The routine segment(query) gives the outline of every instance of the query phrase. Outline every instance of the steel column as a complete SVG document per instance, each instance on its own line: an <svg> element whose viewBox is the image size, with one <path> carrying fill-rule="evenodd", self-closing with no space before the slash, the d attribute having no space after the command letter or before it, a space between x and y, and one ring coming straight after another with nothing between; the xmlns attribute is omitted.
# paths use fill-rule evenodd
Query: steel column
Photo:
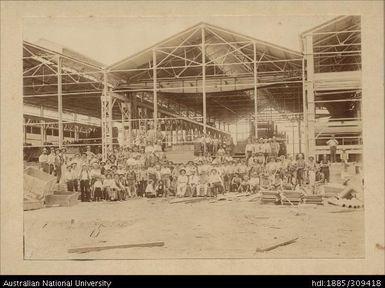
<svg viewBox="0 0 385 288"><path fill-rule="evenodd" d="M302 63L302 79L303 85L302 89L303 97L303 109L304 129L304 137L305 158L309 157L309 146L308 127L308 116L307 97L306 81L305 66L305 58L303 58Z"/></svg>
<svg viewBox="0 0 385 288"><path fill-rule="evenodd" d="M253 64L254 88L254 115L255 121L254 119L255 133L255 137L257 140L258 136L258 123L257 116L258 118L257 111L257 99L258 95L257 84L258 81L257 76L257 68L256 49L256 44L257 43L253 42L253 52L254 50Z"/></svg>
<svg viewBox="0 0 385 288"><path fill-rule="evenodd" d="M205 136L207 132L207 123L206 104L206 60L205 41L205 27L203 24L201 28L202 48L202 87L203 107L203 130ZM204 152L206 153L207 148L206 145L206 141L204 141Z"/></svg>
<svg viewBox="0 0 385 288"><path fill-rule="evenodd" d="M299 153L302 153L302 142L301 127L301 121L302 120L298 119L298 131L299 147Z"/></svg>
<svg viewBox="0 0 385 288"><path fill-rule="evenodd" d="M154 127L155 135L157 135L157 131L158 125L157 126L158 120L158 106L157 104L158 100L157 95L157 70L156 72L157 66L156 51L157 50L153 49L153 113Z"/></svg>
<svg viewBox="0 0 385 288"><path fill-rule="evenodd" d="M58 59L57 73L58 95L58 124L59 148L62 148L63 142L63 126L62 115L63 111L62 96L62 59L59 54Z"/></svg>
<svg viewBox="0 0 385 288"><path fill-rule="evenodd" d="M306 97L307 107L307 120L308 126L307 130L308 144L308 156L315 156L315 120L314 83L314 58L312 54L313 52L313 39L311 35L306 36L304 45L305 49L305 54L307 67L306 68L307 73L306 78L306 89L307 93Z"/></svg>

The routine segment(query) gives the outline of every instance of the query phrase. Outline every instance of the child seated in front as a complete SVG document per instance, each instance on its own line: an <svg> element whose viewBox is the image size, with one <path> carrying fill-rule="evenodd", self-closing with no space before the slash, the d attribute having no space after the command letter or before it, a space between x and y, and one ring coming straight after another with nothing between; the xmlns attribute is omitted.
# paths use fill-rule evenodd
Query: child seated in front
<svg viewBox="0 0 385 288"><path fill-rule="evenodd" d="M252 192L253 193L258 193L260 189L259 184L260 184L260 180L259 175L257 172L252 172L254 173L251 173L249 181L250 189Z"/></svg>
<svg viewBox="0 0 385 288"><path fill-rule="evenodd" d="M156 186L156 190L155 188L156 193L156 197L161 197L165 196L165 186L162 180L160 180Z"/></svg>
<svg viewBox="0 0 385 288"><path fill-rule="evenodd" d="M238 189L238 192L241 193L248 193L250 192L249 177L246 175L245 175L242 180Z"/></svg>
<svg viewBox="0 0 385 288"><path fill-rule="evenodd" d="M281 188L282 184L282 182L283 182L280 174L276 173L274 176L273 182L270 183L272 191L273 190L277 190Z"/></svg>
<svg viewBox="0 0 385 288"><path fill-rule="evenodd" d="M240 174L235 174L231 181L230 190L230 192L237 192L240 186L242 180L239 175Z"/></svg>
<svg viewBox="0 0 385 288"><path fill-rule="evenodd" d="M148 198L155 198L156 194L154 187L154 182L151 178L148 182L148 183L145 190L145 197Z"/></svg>

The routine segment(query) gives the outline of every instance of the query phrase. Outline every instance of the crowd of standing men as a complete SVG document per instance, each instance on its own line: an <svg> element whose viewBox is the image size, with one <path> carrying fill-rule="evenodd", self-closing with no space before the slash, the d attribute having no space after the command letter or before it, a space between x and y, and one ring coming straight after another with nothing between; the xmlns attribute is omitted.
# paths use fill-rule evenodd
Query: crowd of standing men
<svg viewBox="0 0 385 288"><path fill-rule="evenodd" d="M81 192L81 201L122 201L134 197L162 197L173 196L214 197L221 193L232 192L258 193L261 189L295 189L295 187L306 185L315 186L316 182L329 181L329 161L316 163L313 156L306 160L300 152L295 159L282 153L276 138L251 141L246 146L244 159L233 158L226 144L219 143L185 164L174 163L166 159L161 141L148 141L145 147L137 146L115 148L107 154L107 158L103 159L101 153L93 153L90 146L79 153L69 154L66 149L51 149L50 153L45 147L39 159L41 169L47 173L56 175L58 183L65 183L69 191Z"/></svg>

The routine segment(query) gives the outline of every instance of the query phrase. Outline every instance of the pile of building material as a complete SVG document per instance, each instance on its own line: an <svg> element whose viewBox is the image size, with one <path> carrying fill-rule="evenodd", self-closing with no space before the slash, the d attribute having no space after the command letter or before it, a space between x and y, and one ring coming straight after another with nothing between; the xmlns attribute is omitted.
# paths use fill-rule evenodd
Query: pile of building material
<svg viewBox="0 0 385 288"><path fill-rule="evenodd" d="M280 199L280 196L278 191L274 191L264 190L262 191L261 192L261 203L264 204L272 203L275 204L279 203Z"/></svg>
<svg viewBox="0 0 385 288"><path fill-rule="evenodd" d="M79 197L80 193L68 191L67 188L66 184L62 183L60 184L56 184L53 189L53 193L45 197L45 206L47 207L60 206L66 207L73 206L79 203Z"/></svg>
<svg viewBox="0 0 385 288"><path fill-rule="evenodd" d="M324 197L327 198L335 197L339 195L345 188L345 186L341 184L335 183L329 183L323 186L324 193Z"/></svg>
<svg viewBox="0 0 385 288"><path fill-rule="evenodd" d="M334 205L350 208L360 208L364 207L363 199L359 199L358 196L363 194L362 193L363 187L361 186L352 185L349 180L344 183L346 185L342 185L342 191L336 196L329 199L328 198L328 203Z"/></svg>
<svg viewBox="0 0 385 288"><path fill-rule="evenodd" d="M281 204L284 205L297 205L302 202L302 192L298 191L285 190L280 193L281 200Z"/></svg>
<svg viewBox="0 0 385 288"><path fill-rule="evenodd" d="M67 191L67 187L66 184L56 184L57 178L54 176L44 172L35 167L29 167L24 170L24 210L28 210L39 209L44 207L61 206L72 206L78 203L79 193Z"/></svg>
<svg viewBox="0 0 385 288"><path fill-rule="evenodd" d="M351 199L345 199L336 197L328 200L328 203L334 205L342 207L351 208L363 208L364 206L363 202L362 201L355 198Z"/></svg>
<svg viewBox="0 0 385 288"><path fill-rule="evenodd" d="M35 167L27 167L24 171L24 177L23 175L24 185L24 210L29 210L38 209L44 207L44 203L45 199L48 195L52 194L53 188L56 182L56 177L41 171Z"/></svg>
<svg viewBox="0 0 385 288"><path fill-rule="evenodd" d="M323 205L323 199L321 195L305 195L303 198L303 203L306 204L310 204Z"/></svg>

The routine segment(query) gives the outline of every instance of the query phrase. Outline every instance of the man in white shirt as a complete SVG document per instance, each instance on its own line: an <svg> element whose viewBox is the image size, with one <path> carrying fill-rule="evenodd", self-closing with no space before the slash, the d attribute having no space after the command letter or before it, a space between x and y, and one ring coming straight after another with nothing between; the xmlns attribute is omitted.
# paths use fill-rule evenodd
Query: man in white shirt
<svg viewBox="0 0 385 288"><path fill-rule="evenodd" d="M153 145L153 153L159 158L161 158L162 154L163 156L162 149L162 145L161 147L162 142L163 141L159 140Z"/></svg>
<svg viewBox="0 0 385 288"><path fill-rule="evenodd" d="M87 157L88 162L90 162L92 158L96 157L95 156L95 154L91 151L91 147L89 146L87 146L86 149L85 153Z"/></svg>
<svg viewBox="0 0 385 288"><path fill-rule="evenodd" d="M46 148L43 148L42 153L39 157L39 162L40 168L43 172L48 173L49 173L49 169L48 158L49 158L48 153Z"/></svg>
<svg viewBox="0 0 385 288"><path fill-rule="evenodd" d="M138 164L138 161L131 156L126 160L126 166L131 167Z"/></svg>
<svg viewBox="0 0 385 288"><path fill-rule="evenodd" d="M274 135L271 144L270 142L271 148L271 154L273 157L277 157L280 149L280 145L279 144L276 140L276 138Z"/></svg>
<svg viewBox="0 0 385 288"><path fill-rule="evenodd" d="M248 162L248 160L252 155L254 149L254 145L250 139L249 138L247 145L246 143L245 152L246 162Z"/></svg>
<svg viewBox="0 0 385 288"><path fill-rule="evenodd" d="M150 141L148 141L146 146L145 149L145 153L148 154L152 154L154 152L154 148Z"/></svg>
<svg viewBox="0 0 385 288"><path fill-rule="evenodd" d="M47 162L49 167L49 174L53 174L54 172L54 168L55 158L56 156L53 148L51 148L50 151L50 153L47 158Z"/></svg>
<svg viewBox="0 0 385 288"><path fill-rule="evenodd" d="M332 163L335 163L336 161L336 154L338 143L339 142L335 139L335 135L332 135L332 138L327 141L327 145L329 146L330 152L330 159Z"/></svg>
<svg viewBox="0 0 385 288"><path fill-rule="evenodd" d="M216 197L219 192L219 194L223 193L224 188L223 186L223 182L220 174L219 174L217 169L213 168L209 176L209 180L211 191L210 195Z"/></svg>
<svg viewBox="0 0 385 288"><path fill-rule="evenodd" d="M263 151L265 158L266 162L271 153L271 147L270 143L268 139L264 139L263 147Z"/></svg>

